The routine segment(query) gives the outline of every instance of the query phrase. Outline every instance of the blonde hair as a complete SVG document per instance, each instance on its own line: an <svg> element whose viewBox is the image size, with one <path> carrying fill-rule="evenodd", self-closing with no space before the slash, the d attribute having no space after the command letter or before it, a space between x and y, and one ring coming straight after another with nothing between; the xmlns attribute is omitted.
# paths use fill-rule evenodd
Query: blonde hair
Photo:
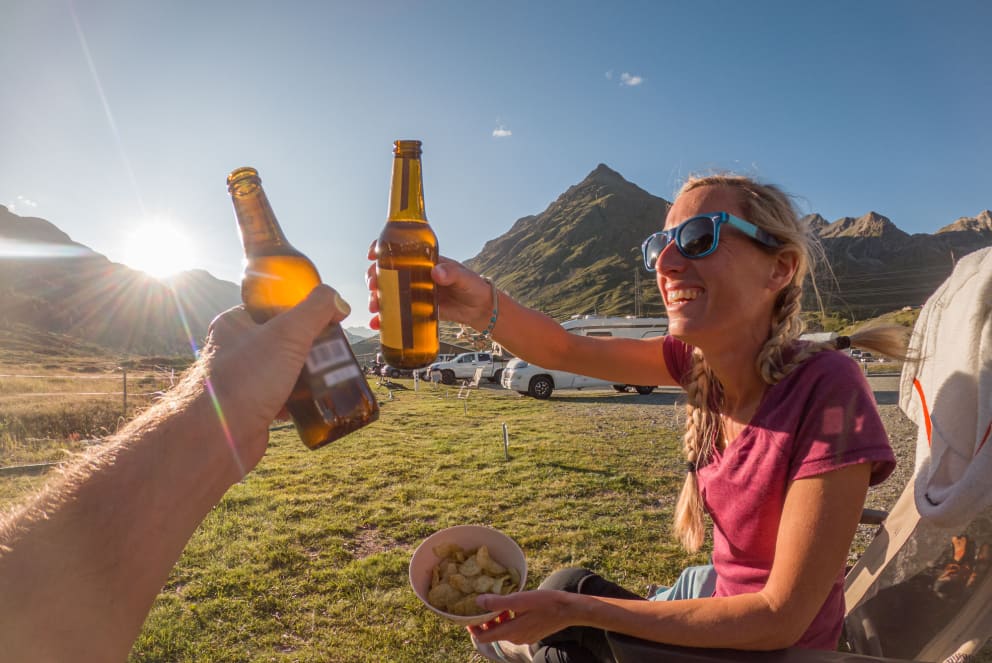
<svg viewBox="0 0 992 663"><path fill-rule="evenodd" d="M698 188L710 186L731 188L737 194L743 218L769 233L782 243L778 248L765 247L770 254L790 249L797 255L797 268L791 282L780 291L776 300L768 336L756 358L756 371L767 384L774 385L810 356L820 351L838 349L835 342L802 344L795 352L788 353L804 330L805 325L801 315L804 281L809 277L821 309L822 305L811 270L814 265L824 260L822 248L808 224L801 222L799 213L789 196L778 187L735 174L722 174L702 177L690 177L681 188L676 197ZM722 403L722 386L707 363L702 351L697 348L693 352L693 363L684 385L687 396L687 421L683 445L689 469L676 506L674 525L675 535L687 550L696 551L702 546L705 532L704 509L696 478L696 469L708 463L714 442L723 438L719 409ZM850 335L850 343L898 359L905 359L906 328L877 326Z"/></svg>

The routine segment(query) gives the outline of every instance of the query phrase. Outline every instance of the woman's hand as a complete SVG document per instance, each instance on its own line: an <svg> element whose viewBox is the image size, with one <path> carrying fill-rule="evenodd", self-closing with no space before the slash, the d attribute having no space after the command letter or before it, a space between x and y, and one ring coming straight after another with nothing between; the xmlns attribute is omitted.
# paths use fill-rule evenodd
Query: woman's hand
<svg viewBox="0 0 992 663"><path fill-rule="evenodd" d="M535 590L502 596L493 594L480 595L477 599L478 605L488 611L510 612L512 618L499 617L483 624L467 627L474 638L481 643L488 643L498 640L508 641L517 644L532 644L575 623L571 617L575 603L583 597L579 595L557 590Z"/></svg>
<svg viewBox="0 0 992 663"><path fill-rule="evenodd" d="M486 328L492 309L492 298L490 285L482 277L455 261L441 256L431 275L437 289L439 313L441 319L468 325L480 330ZM367 269L366 280L369 291L369 310L373 315L368 324L374 330L380 329L378 289L375 262ZM376 241L371 244L368 254L369 260L376 261Z"/></svg>

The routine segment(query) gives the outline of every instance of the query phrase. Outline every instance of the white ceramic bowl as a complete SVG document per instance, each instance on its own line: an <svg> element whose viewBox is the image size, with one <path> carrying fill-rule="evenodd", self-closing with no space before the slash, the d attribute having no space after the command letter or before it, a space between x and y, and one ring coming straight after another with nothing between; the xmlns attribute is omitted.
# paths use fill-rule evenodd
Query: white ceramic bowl
<svg viewBox="0 0 992 663"><path fill-rule="evenodd" d="M434 552L434 548L444 543L455 543L467 551L485 545L492 559L504 566L514 568L520 573L520 588L526 585L527 564L523 552L515 541L498 530L489 527L477 525L460 525L447 528L434 533L421 543L412 556L409 568L410 583L416 595L430 610L451 621L461 625L480 624L494 619L499 613L493 612L469 616L454 615L436 608L427 601L433 570L441 560Z"/></svg>

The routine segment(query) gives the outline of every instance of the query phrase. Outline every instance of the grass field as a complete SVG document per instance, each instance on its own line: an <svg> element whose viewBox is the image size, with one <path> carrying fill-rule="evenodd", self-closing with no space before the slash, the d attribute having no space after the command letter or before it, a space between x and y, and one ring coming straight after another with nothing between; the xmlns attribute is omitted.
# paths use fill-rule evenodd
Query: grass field
<svg viewBox="0 0 992 663"><path fill-rule="evenodd" d="M84 448L88 441L111 434L138 412L152 403L155 393L166 390L189 360L154 358L121 362L98 356L86 357L49 357L40 359L36 352L15 353L5 347L0 354L0 467L5 466L62 461L72 452ZM125 379L128 394L124 394Z"/></svg>
<svg viewBox="0 0 992 663"><path fill-rule="evenodd" d="M686 563L703 561L705 555L688 558L669 538L671 511L682 477L674 395L659 393L649 396L603 392L563 394L550 401L538 401L492 387L474 390L466 401L456 397L457 389L424 385L414 393L411 381L397 381L402 387L389 393L380 386L381 421L322 450L308 452L291 429L273 430L269 452L255 471L226 495L193 537L159 597L132 654L133 661L470 661L476 656L463 629L443 621L421 605L408 585L407 566L411 553L423 538L440 528L463 523L490 524L515 538L527 554L531 588L557 567L586 565L639 592L650 582L671 582ZM42 476L0 477L0 507L43 482ZM509 432L508 458L504 446L503 423Z"/></svg>
<svg viewBox="0 0 992 663"><path fill-rule="evenodd" d="M463 629L441 620L419 603L409 586L406 569L413 550L428 534L451 525L473 523L494 526L516 539L528 556L530 589L558 567L586 566L638 592L651 583L669 583L688 564L704 562L709 551L689 557L670 538L669 522L683 475L681 455L682 406L677 393L556 392L551 401L539 401L485 384L460 400L458 389L397 379L392 389L376 384L382 411L379 422L316 452L305 449L290 426L274 427L267 456L245 480L231 489L198 529L161 592L133 650L131 661L480 661ZM121 377L115 366L95 361L10 365L0 360L0 374L48 374L50 379L6 378L0 388L0 467L65 460L124 421L120 398ZM46 482L46 473L0 473L0 510ZM130 365L127 386L133 395L168 387L163 365ZM80 399L77 393L84 382L88 391L107 391L112 395ZM127 417L151 402L133 396ZM894 368L881 364L867 366L872 372ZM509 433L504 447L503 424Z"/></svg>

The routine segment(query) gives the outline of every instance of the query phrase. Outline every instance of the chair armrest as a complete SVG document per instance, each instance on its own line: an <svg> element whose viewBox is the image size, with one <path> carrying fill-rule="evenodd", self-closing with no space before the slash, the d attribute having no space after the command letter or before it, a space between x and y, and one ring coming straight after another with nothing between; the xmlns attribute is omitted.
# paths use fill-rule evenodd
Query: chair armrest
<svg viewBox="0 0 992 663"><path fill-rule="evenodd" d="M859 522L860 524L879 525L889 516L888 512L883 510L864 508Z"/></svg>
<svg viewBox="0 0 992 663"><path fill-rule="evenodd" d="M607 640L618 663L775 663L907 663L906 659L898 659L869 656L845 652L795 648L767 651L752 651L683 647L647 641L622 634L607 632Z"/></svg>

